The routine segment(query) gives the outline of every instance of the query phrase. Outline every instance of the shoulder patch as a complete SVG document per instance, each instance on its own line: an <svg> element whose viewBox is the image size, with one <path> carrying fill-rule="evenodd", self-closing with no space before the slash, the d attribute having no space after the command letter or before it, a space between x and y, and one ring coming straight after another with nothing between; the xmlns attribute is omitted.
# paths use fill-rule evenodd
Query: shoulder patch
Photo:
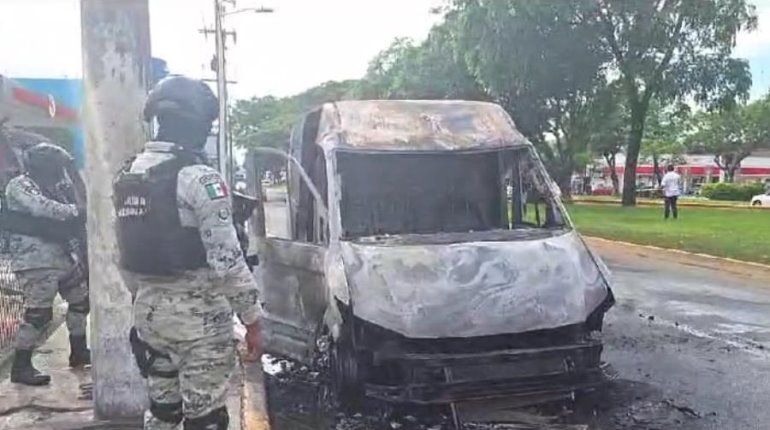
<svg viewBox="0 0 770 430"><path fill-rule="evenodd" d="M198 179L200 184L205 186L211 183L221 182L221 177L219 173L209 173L202 176Z"/></svg>
<svg viewBox="0 0 770 430"><path fill-rule="evenodd" d="M207 194L210 200L216 200L228 197L229 193L226 185L221 179L217 178L216 182L212 182L204 184Z"/></svg>

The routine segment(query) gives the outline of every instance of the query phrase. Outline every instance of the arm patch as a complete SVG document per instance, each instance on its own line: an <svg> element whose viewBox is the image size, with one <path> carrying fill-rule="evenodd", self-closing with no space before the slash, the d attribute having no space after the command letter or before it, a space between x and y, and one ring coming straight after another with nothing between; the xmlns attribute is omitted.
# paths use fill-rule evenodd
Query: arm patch
<svg viewBox="0 0 770 430"><path fill-rule="evenodd" d="M227 186L221 179L217 178L216 180L203 184L207 195L210 200L217 200L228 197L229 194Z"/></svg>

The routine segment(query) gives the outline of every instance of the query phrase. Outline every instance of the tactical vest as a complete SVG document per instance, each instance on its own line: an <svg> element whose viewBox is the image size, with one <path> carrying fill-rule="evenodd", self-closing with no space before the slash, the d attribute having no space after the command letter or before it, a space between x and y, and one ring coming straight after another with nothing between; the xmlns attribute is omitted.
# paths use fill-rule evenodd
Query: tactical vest
<svg viewBox="0 0 770 430"><path fill-rule="evenodd" d="M177 203L177 177L182 168L200 163L196 158L186 154L176 154L175 158L152 167L145 173L133 173L129 172L130 162L118 175L113 185L115 211L117 220L116 231L120 255L120 264L125 269L137 273L159 275L172 275L187 270L192 270L207 267L206 253L198 228L182 226Z"/></svg>

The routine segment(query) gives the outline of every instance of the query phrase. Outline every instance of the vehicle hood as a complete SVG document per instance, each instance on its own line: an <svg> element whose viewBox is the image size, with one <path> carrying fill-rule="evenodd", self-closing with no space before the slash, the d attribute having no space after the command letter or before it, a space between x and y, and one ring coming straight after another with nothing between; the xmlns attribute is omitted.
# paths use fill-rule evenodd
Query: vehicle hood
<svg viewBox="0 0 770 430"><path fill-rule="evenodd" d="M506 242L476 242L445 245L420 245L398 246L366 245L344 242L340 244L353 312L358 317L411 338L470 337L518 333L582 323L609 295L608 272L603 263L592 255L576 232L568 232L562 235L543 239Z"/></svg>

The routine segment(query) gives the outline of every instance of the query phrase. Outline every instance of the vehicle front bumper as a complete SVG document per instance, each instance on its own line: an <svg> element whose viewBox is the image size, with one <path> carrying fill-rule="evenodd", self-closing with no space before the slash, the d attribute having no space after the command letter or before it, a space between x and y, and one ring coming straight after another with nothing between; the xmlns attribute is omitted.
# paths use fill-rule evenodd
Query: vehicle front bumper
<svg viewBox="0 0 770 430"><path fill-rule="evenodd" d="M377 351L372 358L377 368L398 368L402 380L392 384L388 381L367 381L365 388L367 396L398 403L437 404L498 398L536 399L570 395L575 391L593 388L602 383L602 373L600 367L601 341L587 341L573 344L548 347L509 349L476 353L418 353Z"/></svg>

